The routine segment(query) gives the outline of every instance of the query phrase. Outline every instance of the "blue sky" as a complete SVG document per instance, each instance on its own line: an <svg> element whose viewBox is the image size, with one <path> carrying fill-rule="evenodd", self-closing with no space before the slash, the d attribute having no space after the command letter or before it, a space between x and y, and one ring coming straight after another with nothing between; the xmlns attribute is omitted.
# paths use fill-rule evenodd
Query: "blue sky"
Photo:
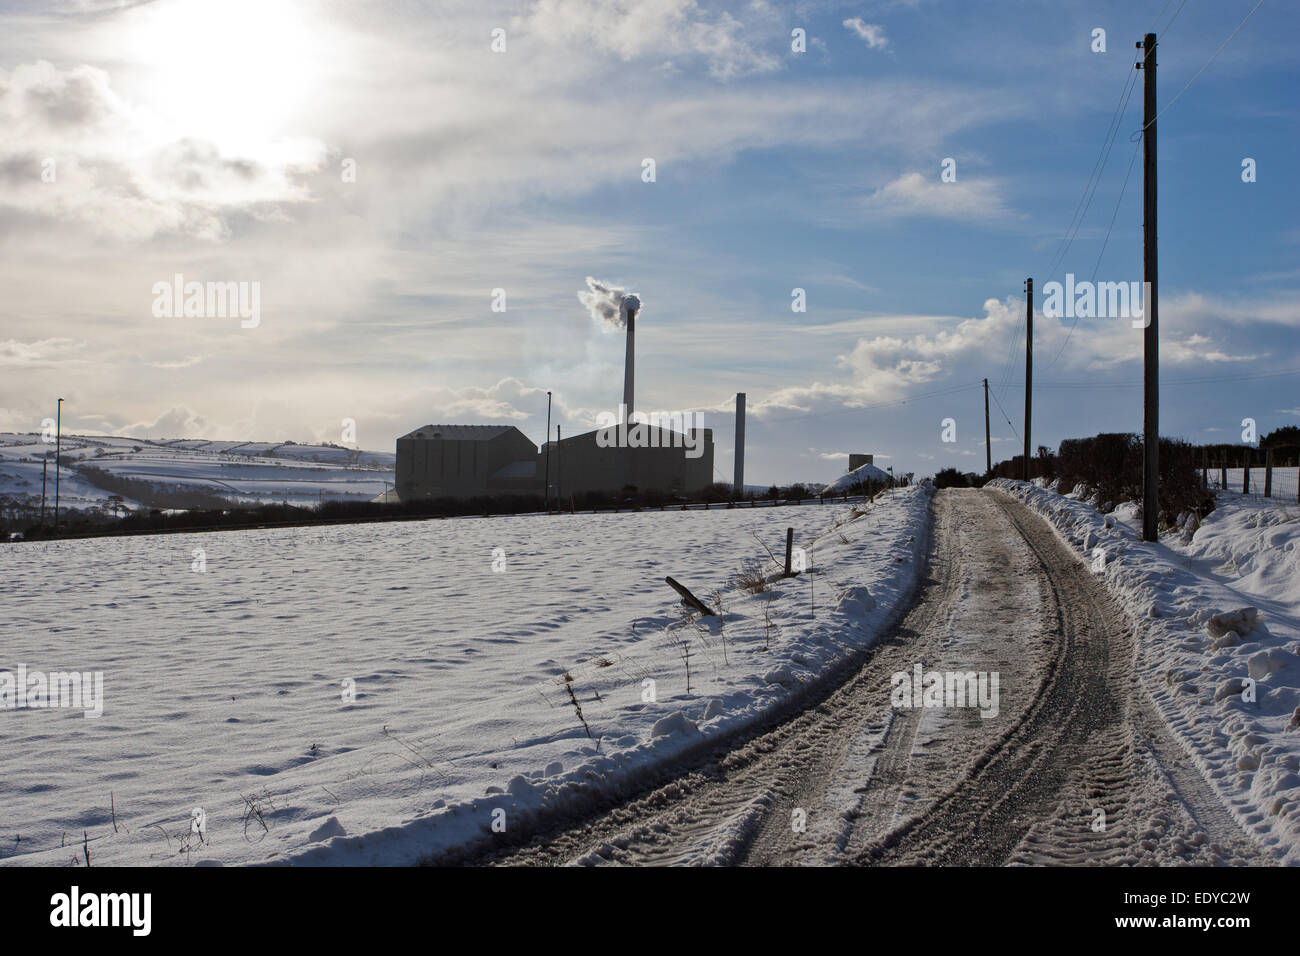
<svg viewBox="0 0 1300 956"><path fill-rule="evenodd" d="M860 451L901 472L983 468L983 377L994 385L994 460L1014 454L1022 421L1024 277L1141 281L1141 157L1130 170L1141 113L1140 73L1078 233L1057 256L1133 69L1135 40L1157 22L1161 107L1170 102L1254 7L1254 0L1117 2L694 3L683 0L339 4L294 0L0 5L0 323L0 430L36 430L61 394L71 429L168 437L339 440L341 419L354 418L361 446L388 449L396 436L427 422L511 422L541 441L549 388L566 433L583 430L621 398L622 340L595 323L576 298L589 275L639 292L637 404L647 410L702 410L715 431L719 477L731 476L732 394L749 395L748 481L830 480ZM1296 5L1267 0L1159 120L1162 432L1199 441L1237 441L1246 416L1263 431L1300 420L1300 225L1297 221ZM1116 318L1068 321L1036 315L1034 444L1141 426L1141 335ZM151 314L152 285L182 272L189 280L259 282L263 313L256 329L222 317L161 319ZM941 441L942 419L956 419L957 443ZM791 312L792 289L805 289L807 312ZM1242 182L1243 158L1256 160L1257 182ZM956 160L956 182L940 181L944 158ZM793 29L806 30L806 53L791 50ZM1095 28L1106 30L1106 52L1092 52ZM490 309L496 288L506 290L506 312ZM505 30L505 51L492 52L492 29ZM645 157L655 159L655 182L642 181Z"/></svg>

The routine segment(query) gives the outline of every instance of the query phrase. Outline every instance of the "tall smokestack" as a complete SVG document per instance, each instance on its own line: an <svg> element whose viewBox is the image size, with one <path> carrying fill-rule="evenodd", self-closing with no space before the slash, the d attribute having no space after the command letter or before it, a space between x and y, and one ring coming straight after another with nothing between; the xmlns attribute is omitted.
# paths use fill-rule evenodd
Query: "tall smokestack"
<svg viewBox="0 0 1300 956"><path fill-rule="evenodd" d="M630 424L634 400L634 329L635 317L643 309L643 303L639 296L622 288L588 276L586 280L588 290L578 292L578 298L588 309L593 318L600 322L605 330L626 329L625 377L623 399L624 421Z"/></svg>
<svg viewBox="0 0 1300 956"><path fill-rule="evenodd" d="M626 341L625 370L623 400L625 419L630 425L633 408L634 390L634 345L635 317L638 309L625 301L626 323Z"/></svg>
<svg viewBox="0 0 1300 956"><path fill-rule="evenodd" d="M745 393L737 393L736 398L734 471L734 493L736 497L742 497L744 492L744 462L745 440L745 407L746 397Z"/></svg>

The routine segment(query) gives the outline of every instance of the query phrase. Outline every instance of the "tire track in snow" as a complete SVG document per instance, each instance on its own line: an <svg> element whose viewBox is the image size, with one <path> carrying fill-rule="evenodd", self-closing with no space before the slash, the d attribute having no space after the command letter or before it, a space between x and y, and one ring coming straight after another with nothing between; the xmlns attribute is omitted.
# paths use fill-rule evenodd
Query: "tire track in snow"
<svg viewBox="0 0 1300 956"><path fill-rule="evenodd" d="M1131 627L1090 572L1039 518L1007 496L985 491L938 495L929 569L915 605L895 631L877 644L859 670L818 704L726 751L714 752L681 771L677 778L568 829L539 835L521 849L497 853L486 862L529 865L862 863L990 865L1266 862L1182 752L1134 680ZM953 660L967 670L970 647L954 647L955 635L978 629L980 641L992 644L998 628L1006 628L1024 649L1025 661L1010 665L1012 694L1003 697L1025 703L985 726L970 710L948 726L931 711L891 709L888 677L918 661ZM1033 579L1041 605L1037 630L1010 598L1017 579ZM796 807L808 814L807 832L794 832L790 816ZM994 595L982 607L970 592L983 586ZM1097 808L1106 813L1104 830L1093 827ZM932 739L923 740L923 727L938 720ZM1027 629L1043 633L1037 646Z"/></svg>

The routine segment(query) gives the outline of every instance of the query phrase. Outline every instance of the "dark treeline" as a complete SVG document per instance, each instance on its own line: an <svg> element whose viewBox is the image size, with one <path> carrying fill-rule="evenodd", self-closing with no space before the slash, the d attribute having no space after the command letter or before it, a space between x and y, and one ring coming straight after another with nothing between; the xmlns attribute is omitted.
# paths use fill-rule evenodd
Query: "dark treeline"
<svg viewBox="0 0 1300 956"><path fill-rule="evenodd" d="M1094 495L1103 511L1109 511L1122 502L1136 502L1140 508L1143 494L1144 448L1142 437L1131 433L1105 433L1089 438L1063 440L1055 453L1045 446L1039 446L1029 468L1030 477L1059 481L1060 490L1068 492L1081 485L1089 497ZM1190 511L1202 517L1214 509L1213 494L1203 486L1201 469L1206 453L1204 449L1184 440L1161 438L1159 453L1160 486L1159 490L1160 522L1166 526L1173 526L1183 514ZM993 476L1016 479L1023 478L1023 454L994 465Z"/></svg>

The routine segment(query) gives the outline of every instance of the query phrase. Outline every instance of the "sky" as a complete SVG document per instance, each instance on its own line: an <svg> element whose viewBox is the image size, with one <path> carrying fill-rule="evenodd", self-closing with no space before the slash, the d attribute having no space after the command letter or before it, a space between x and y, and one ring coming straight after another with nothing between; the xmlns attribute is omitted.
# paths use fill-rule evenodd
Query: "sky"
<svg viewBox="0 0 1300 956"><path fill-rule="evenodd" d="M731 480L735 392L747 393L746 482L832 481L858 452L899 473L984 469L983 378L990 381L994 462L1019 452L1024 421L1024 279L1035 278L1033 446L1142 426L1142 334L1128 319L1044 316L1042 291L1050 281L1142 282L1142 80L1134 44L1154 23L1158 38L1161 434L1202 442L1239 441L1247 417L1260 433L1300 421L1300 206L1295 3L1247 0L799 2L674 0L572 0L348 3L313 0L0 1L0 431L37 431L62 396L65 432L149 437L340 442L348 418L361 448L390 451L397 436L428 423L511 423L540 444L552 392L552 423L575 435L622 400L623 338L578 300L589 278L638 293L636 406L646 411L699 411L715 433L717 478ZM241 283L259 296L256 322L233 314L169 315L158 299L178 274L188 283Z"/></svg>

